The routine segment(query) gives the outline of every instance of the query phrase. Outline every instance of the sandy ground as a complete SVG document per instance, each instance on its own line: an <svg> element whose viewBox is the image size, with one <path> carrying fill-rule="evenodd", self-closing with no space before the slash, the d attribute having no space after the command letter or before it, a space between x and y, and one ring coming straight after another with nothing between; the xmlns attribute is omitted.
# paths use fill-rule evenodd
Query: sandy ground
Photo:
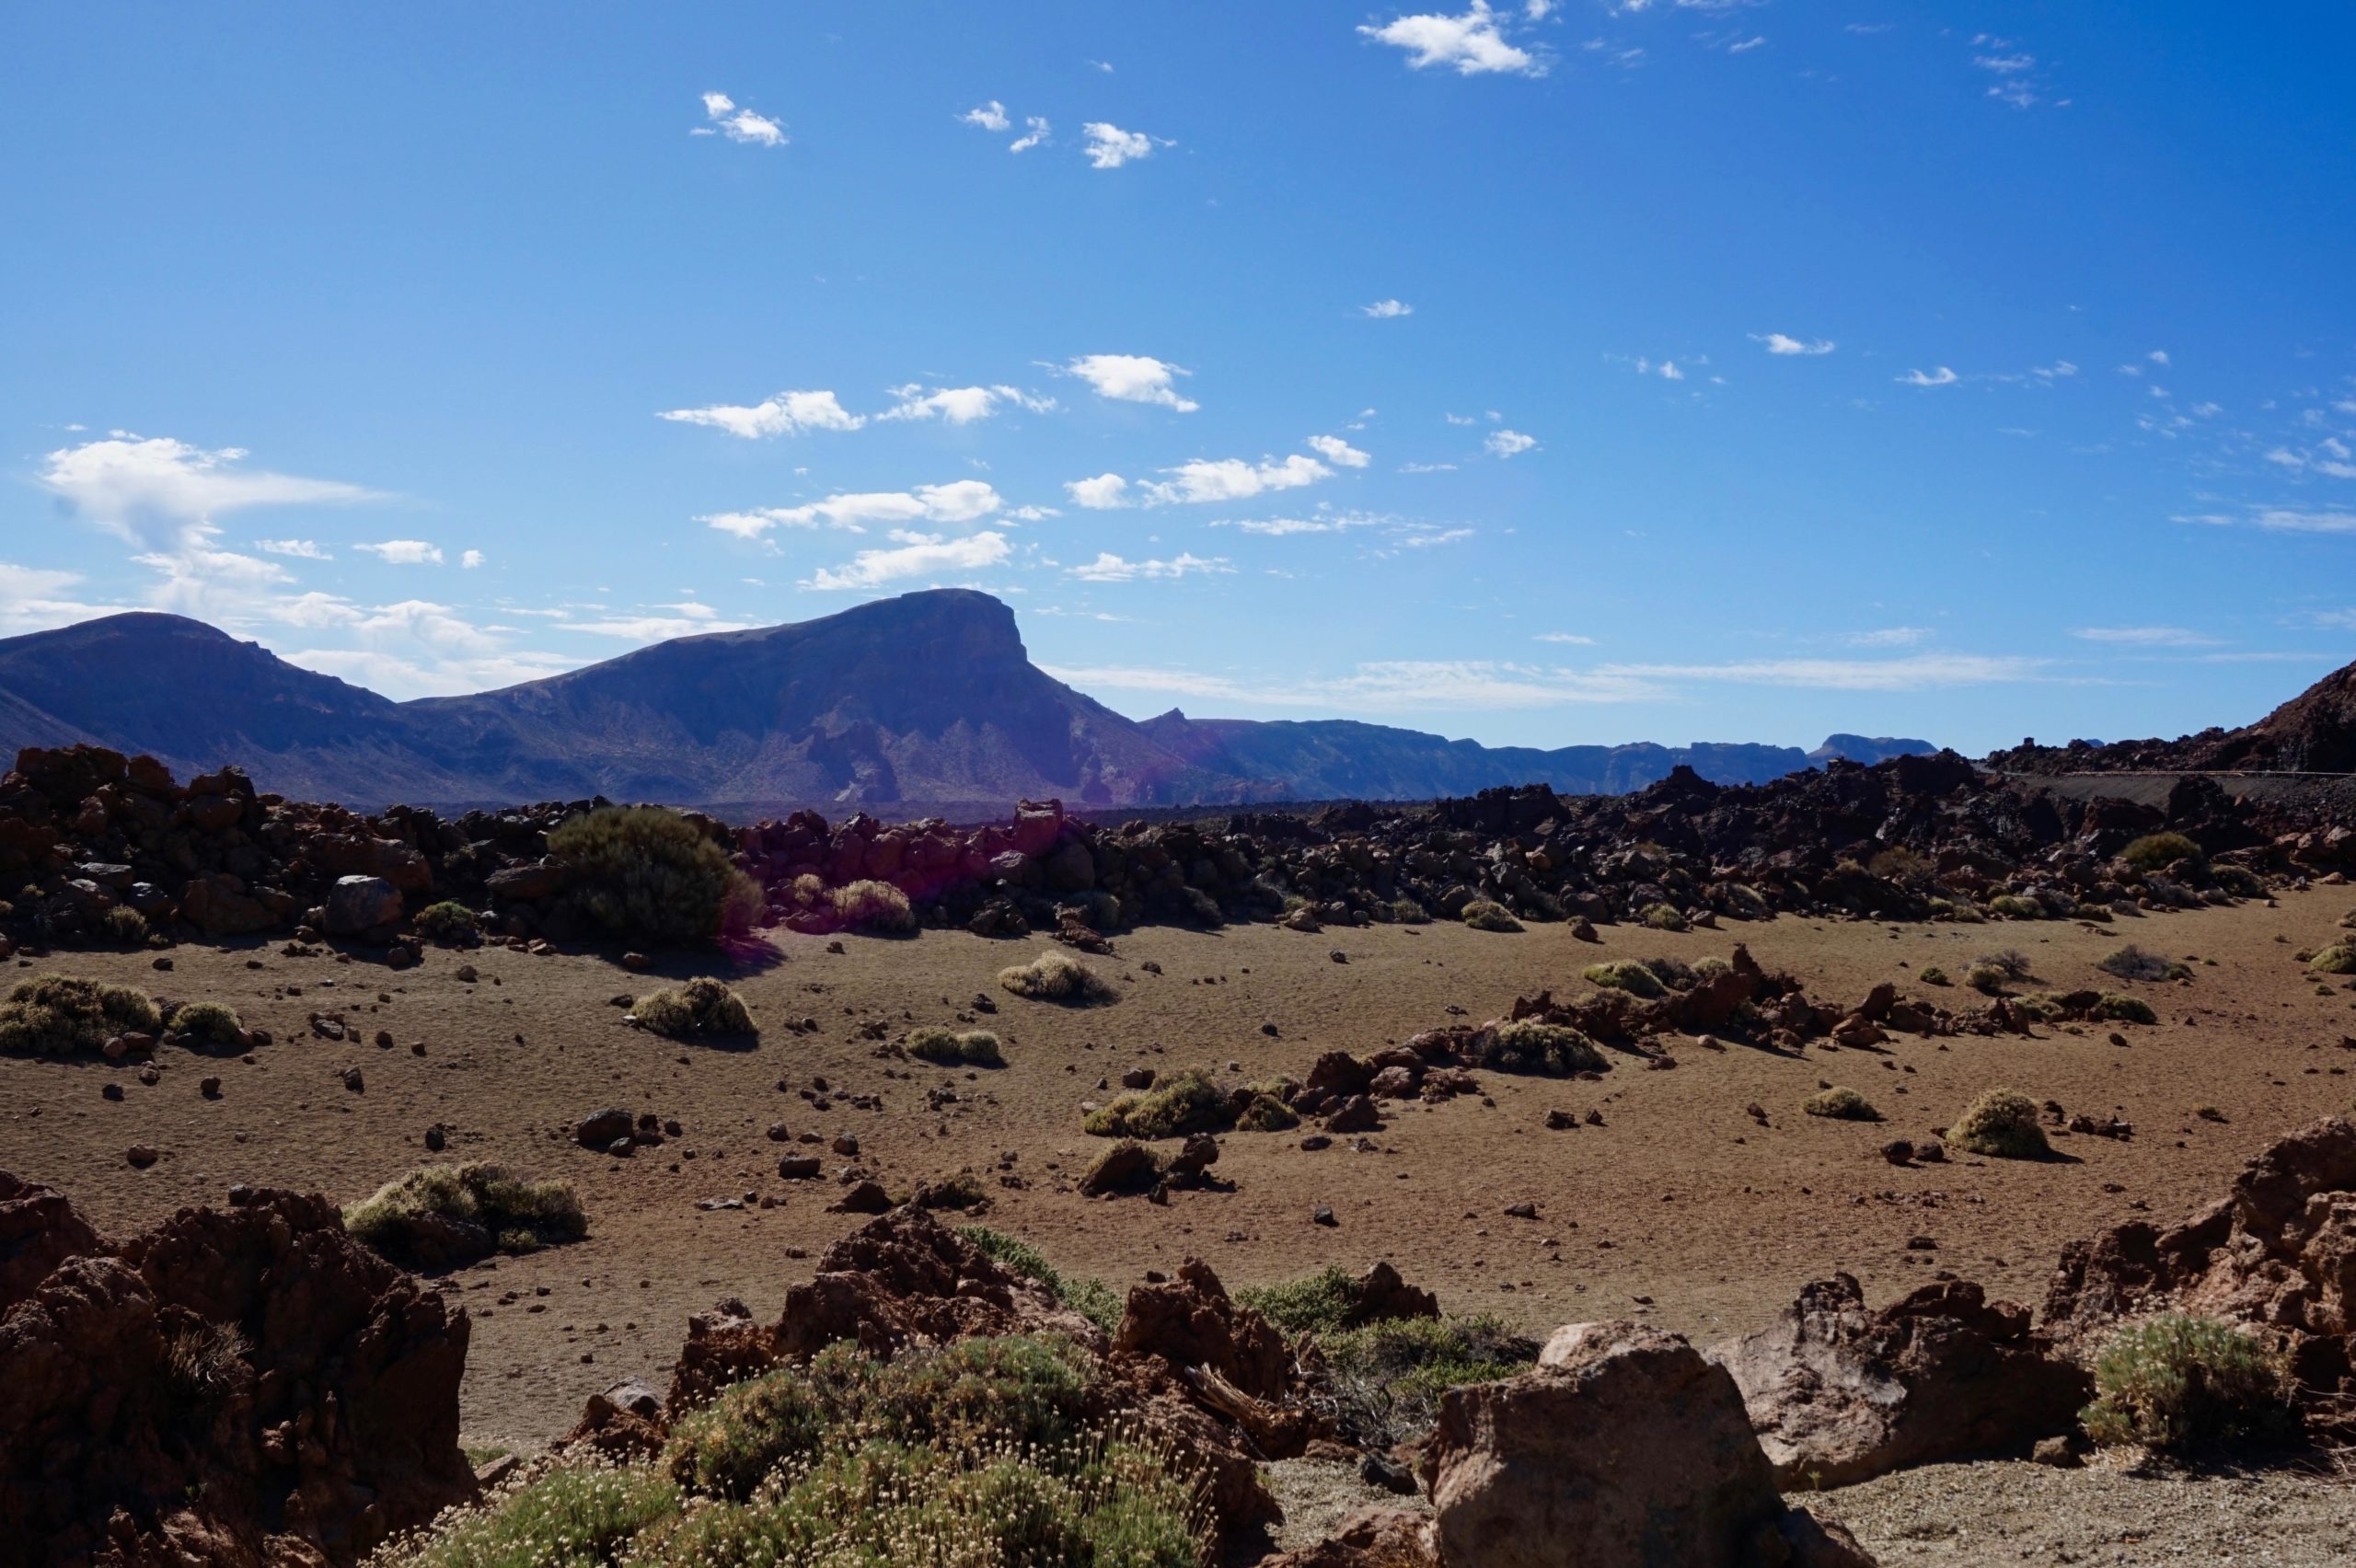
<svg viewBox="0 0 2356 1568"><path fill-rule="evenodd" d="M449 1128L448 1159L491 1158L578 1187L594 1228L583 1243L467 1270L449 1281L476 1320L465 1399L468 1442L534 1449L568 1428L587 1395L624 1374L664 1378L689 1313L733 1294L766 1318L855 1217L827 1213L832 1183L780 1182L767 1128L856 1137L892 1187L1011 1157L1022 1189L998 1189L986 1222L1030 1239L1065 1269L1123 1283L1198 1253L1234 1284L1388 1258L1455 1310L1495 1310L1530 1328L1634 1313L1709 1343L1763 1323L1807 1280L1848 1269L1878 1302L1946 1268L2034 1304L2062 1242L2141 1211L2170 1222L2215 1195L2246 1158L2288 1127L2356 1101L2356 995L2319 990L2291 952L2329 940L2351 894L2331 887L2262 904L2085 928L2064 923L1911 927L1789 919L1679 936L1608 928L1600 950L1552 927L1499 936L1453 927L1133 932L1094 965L1119 984L1117 1003L1081 1010L1019 1000L998 989L996 971L1042 948L934 932L911 940L782 939L774 963L730 975L766 1027L752 1049L681 1046L628 1028L609 998L653 985L602 956L435 952L411 972L260 948L177 950L173 973L152 973L146 955L64 955L39 965L138 983L163 997L223 999L277 1037L251 1064L162 1052L157 1085L114 1066L0 1061L0 1168L58 1185L105 1228L139 1227L242 1182L318 1190L348 1202L424 1160L427 1127ZM1620 1066L1595 1083L1484 1075L1494 1100L1401 1108L1366 1152L1300 1150L1298 1135L1230 1135L1217 1170L1235 1190L1092 1202L1068 1188L1099 1144L1080 1131L1080 1106L1129 1066L1210 1066L1223 1078L1299 1073L1322 1048L1370 1050L1463 1013L1479 1020L1544 986L1565 995L1598 957L1724 953L1739 940L1766 965L1799 973L1815 997L1852 1003L1879 980L1960 1007L1969 995L1918 986L1911 975L2009 945L2031 956L2042 986L2096 985L2092 961L2127 939L2197 963L2192 984L2136 986L2163 1014L2160 1026L1996 1040L1899 1038L1884 1052L1809 1048L1804 1058L1680 1043L1673 1072ZM2137 1126L2132 1141L2063 1136L2061 1160L1892 1168L1876 1151L1891 1136L1929 1135L1982 1090L1999 1084ZM967 1075L880 1058L872 1032L953 1020L979 993L995 999L1009 1066ZM574 1119L608 1103L678 1120L685 1136L627 1162L579 1150L562 1136ZM1827 1122L1797 1112L1820 1081L1855 1086L1885 1112L1884 1125ZM778 1199L775 1209L700 1211L698 1201L752 1193ZM315 1038L309 1014L337 1012L357 1026L352 1042ZM1547 1132L1553 1108L1602 1112L1603 1125ZM123 1151L143 1141L165 1151L153 1170L131 1170ZM1524 1198L1540 1205L1534 1223L1500 1212ZM929 1110L926 1090L947 1085L957 1101ZM200 1097L204 1074L224 1078L221 1100ZM1338 1228L1312 1225L1314 1205L1333 1205Z"/></svg>

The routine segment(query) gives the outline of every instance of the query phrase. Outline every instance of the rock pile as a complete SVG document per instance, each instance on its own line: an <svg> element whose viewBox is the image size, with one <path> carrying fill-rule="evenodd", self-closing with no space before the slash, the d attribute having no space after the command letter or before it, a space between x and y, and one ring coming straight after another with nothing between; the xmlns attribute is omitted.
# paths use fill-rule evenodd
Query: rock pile
<svg viewBox="0 0 2356 1568"><path fill-rule="evenodd" d="M458 1391L469 1334L466 1315L351 1239L325 1199L262 1190L229 1210L187 1209L156 1228L113 1245L101 1240L54 1191L0 1173L0 1557L21 1562L256 1568L266 1562L351 1563L379 1541L475 1494L475 1478L458 1447Z"/></svg>

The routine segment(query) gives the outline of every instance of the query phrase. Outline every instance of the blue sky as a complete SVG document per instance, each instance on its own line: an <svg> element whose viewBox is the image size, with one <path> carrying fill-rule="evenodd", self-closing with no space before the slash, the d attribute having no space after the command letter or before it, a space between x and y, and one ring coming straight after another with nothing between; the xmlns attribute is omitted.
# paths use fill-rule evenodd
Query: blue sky
<svg viewBox="0 0 2356 1568"><path fill-rule="evenodd" d="M1542 2L1404 9L1315 3L954 4L15 6L1 13L0 244L0 633L139 605L182 610L396 697L502 686L691 630L803 619L925 585L977 585L1014 605L1034 659L1124 711L1375 719L1499 743L1819 739L1831 729L1922 734L1977 752L2020 738L2172 733L2250 718L2356 653L2356 11L2326 5Z"/></svg>

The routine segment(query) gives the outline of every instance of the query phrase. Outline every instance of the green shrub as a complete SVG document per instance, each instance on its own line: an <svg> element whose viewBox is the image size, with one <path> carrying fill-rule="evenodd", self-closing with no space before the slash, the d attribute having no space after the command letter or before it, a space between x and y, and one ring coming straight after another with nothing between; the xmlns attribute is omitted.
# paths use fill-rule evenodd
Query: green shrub
<svg viewBox="0 0 2356 1568"><path fill-rule="evenodd" d="M389 1544L369 1562L383 1568L603 1568L617 1562L642 1531L678 1517L683 1499L677 1487L645 1467L618 1468L594 1460L560 1465L519 1486L494 1493L478 1505L445 1516L430 1531Z"/></svg>
<svg viewBox="0 0 2356 1568"><path fill-rule="evenodd" d="M2051 1148L2038 1120L2036 1105L2027 1097L2009 1089L1991 1090L1975 1100L1947 1131L1949 1141L1967 1151L1992 1158L2036 1159L2048 1155Z"/></svg>
<svg viewBox="0 0 2356 1568"><path fill-rule="evenodd" d="M2160 1452L2180 1453L2288 1426L2289 1409L2285 1369L2277 1355L2230 1323L2187 1315L2166 1314L2117 1330L2099 1355L2094 1367L2096 1399L2081 1415L2089 1438L2103 1447L2140 1444Z"/></svg>
<svg viewBox="0 0 2356 1568"><path fill-rule="evenodd" d="M993 1032L980 1031L953 1032L941 1027L927 1027L911 1032L905 1043L907 1053L920 1059L945 1066L971 1065L995 1066L1005 1065L999 1039Z"/></svg>
<svg viewBox="0 0 2356 1568"><path fill-rule="evenodd" d="M2202 857L2200 846L2181 833L2165 832L2138 837L2120 852L2119 858L2143 871L2160 870L2180 860L2199 861Z"/></svg>
<svg viewBox="0 0 2356 1568"><path fill-rule="evenodd" d="M1600 1051L1589 1038L1575 1029L1525 1018L1505 1023L1476 1037L1472 1053L1476 1065L1498 1071L1558 1076L1605 1070L1607 1064Z"/></svg>
<svg viewBox="0 0 2356 1568"><path fill-rule="evenodd" d="M17 984L0 1005L0 1055L64 1057L98 1053L109 1039L122 1033L155 1033L161 1022L156 1007L144 994L128 987L48 973Z"/></svg>
<svg viewBox="0 0 2356 1568"><path fill-rule="evenodd" d="M1287 1131L1298 1126L1300 1119L1287 1101L1284 1094L1259 1089L1235 1118L1236 1130L1258 1133L1270 1133Z"/></svg>
<svg viewBox="0 0 2356 1568"><path fill-rule="evenodd" d="M1505 906L1492 900L1475 899L1465 905L1461 915L1461 923L1473 929L1490 932L1520 932L1524 928Z"/></svg>
<svg viewBox="0 0 2356 1568"><path fill-rule="evenodd" d="M1429 923L1431 917L1424 905L1414 898L1403 895L1393 901L1391 906L1392 918L1398 923L1415 925Z"/></svg>
<svg viewBox="0 0 2356 1568"><path fill-rule="evenodd" d="M413 925L419 935L444 946L465 946L479 939L479 922L476 912L457 900L443 900L428 905L415 916Z"/></svg>
<svg viewBox="0 0 2356 1568"><path fill-rule="evenodd" d="M1666 902L1659 902L1647 906L1642 913L1642 921L1646 927L1654 929L1673 932L1682 932L1690 929L1690 922L1685 915L1673 905Z"/></svg>
<svg viewBox="0 0 2356 1568"><path fill-rule="evenodd" d="M1346 1439L1379 1449L1425 1437L1437 1423L1440 1399L1449 1389L1513 1377L1531 1368L1541 1347L1496 1317L1481 1316L1392 1320L1321 1334L1319 1343L1325 1360L1324 1390Z"/></svg>
<svg viewBox="0 0 2356 1568"><path fill-rule="evenodd" d="M1314 1273L1268 1286L1239 1287L1231 1293L1237 1302L1256 1310L1287 1333L1334 1333L1352 1326L1359 1307L1356 1278L1337 1264L1328 1264Z"/></svg>
<svg viewBox="0 0 2356 1568"><path fill-rule="evenodd" d="M237 1013L222 1003L202 1001L182 1005L172 1013L167 1027L170 1032L183 1037L184 1043L195 1049L230 1051L242 1050L247 1043Z"/></svg>
<svg viewBox="0 0 2356 1568"><path fill-rule="evenodd" d="M1667 988L1657 974L1644 964L1631 960L1620 960L1588 966L1582 971L1583 977L1590 983L1602 987L1621 990L1643 998L1657 998L1667 995Z"/></svg>
<svg viewBox="0 0 2356 1568"><path fill-rule="evenodd" d="M1974 963L1966 969L1963 979L1965 986L1985 995L1997 996L2008 982L2009 976L2000 967L1985 963Z"/></svg>
<svg viewBox="0 0 2356 1568"><path fill-rule="evenodd" d="M1115 1000L1117 994L1111 984L1065 952L1051 950L1043 952L1029 964L1011 966L1000 971L998 978L1003 989L1016 996L1033 999L1080 1004Z"/></svg>
<svg viewBox="0 0 2356 1568"><path fill-rule="evenodd" d="M699 976L677 987L661 990L637 999L630 1012L643 1029L669 1038L685 1039L705 1036L743 1036L756 1032L756 1024L742 1000L722 981Z"/></svg>
<svg viewBox="0 0 2356 1568"><path fill-rule="evenodd" d="M128 905L118 905L105 910L98 922L100 933L108 940L121 946L136 946L145 943L149 933L149 923L141 912Z"/></svg>
<svg viewBox="0 0 2356 1568"><path fill-rule="evenodd" d="M419 1168L384 1185L372 1197L343 1209L344 1227L352 1237L398 1265L414 1268L446 1268L471 1262L496 1250L516 1252L578 1239L587 1233L586 1216L570 1184L555 1180L534 1182L514 1177L500 1165L480 1161Z"/></svg>
<svg viewBox="0 0 2356 1568"><path fill-rule="evenodd" d="M1834 1087L1816 1093L1804 1101L1802 1108L1807 1114L1822 1118L1871 1122L1881 1121L1880 1113L1860 1092L1847 1087Z"/></svg>
<svg viewBox="0 0 2356 1568"><path fill-rule="evenodd" d="M844 929L882 934L905 934L917 930L918 923L906 894L889 882L861 879L835 889L832 895L833 919Z"/></svg>
<svg viewBox="0 0 2356 1568"><path fill-rule="evenodd" d="M1187 1069L1170 1076L1147 1090L1127 1092L1086 1115L1083 1129L1093 1136L1150 1140L1216 1129L1232 1120L1230 1098L1200 1069Z"/></svg>
<svg viewBox="0 0 2356 1568"><path fill-rule="evenodd" d="M663 944L699 943L744 934L761 915L765 904L758 886L733 866L727 851L684 815L664 808L608 806L596 809L567 821L547 836L549 857L565 870L572 897L594 920L617 936Z"/></svg>
<svg viewBox="0 0 2356 1568"><path fill-rule="evenodd" d="M2356 974L2356 943L2339 942L2318 951L2309 963L2310 968L2318 973L2337 974Z"/></svg>
<svg viewBox="0 0 2356 1568"><path fill-rule="evenodd" d="M2101 996L2092 1010L2095 1018L2114 1021L2122 1021L2146 1025L2155 1024L2157 1020L2155 1011L2147 1002L2133 997L2107 993Z"/></svg>
<svg viewBox="0 0 2356 1568"><path fill-rule="evenodd" d="M1071 1278L1054 1268L1043 1255L1026 1242L984 1226L971 1225L959 1228L960 1234L1009 1271L1042 1285L1058 1302L1083 1316L1109 1334L1116 1330L1125 1308L1121 1297L1111 1286L1095 1278Z"/></svg>
<svg viewBox="0 0 2356 1568"><path fill-rule="evenodd" d="M1990 900L1988 907L1992 912L2009 918L2028 920L2042 919L2048 915L2044 905L2034 898L2016 894L2001 894Z"/></svg>
<svg viewBox="0 0 2356 1568"><path fill-rule="evenodd" d="M2267 884L2262 878L2246 867L2228 863L2218 863L2210 868L2218 885L2235 896L2247 898L2264 897Z"/></svg>
<svg viewBox="0 0 2356 1568"><path fill-rule="evenodd" d="M1923 984L1936 986L1946 986L1953 984L1945 970L1936 965L1927 965L1920 973L1919 978Z"/></svg>
<svg viewBox="0 0 2356 1568"><path fill-rule="evenodd" d="M2131 943L2106 954L2095 963L2097 969L2117 978L2140 981L2173 980L2190 977L2190 969L2184 964L2148 951Z"/></svg>

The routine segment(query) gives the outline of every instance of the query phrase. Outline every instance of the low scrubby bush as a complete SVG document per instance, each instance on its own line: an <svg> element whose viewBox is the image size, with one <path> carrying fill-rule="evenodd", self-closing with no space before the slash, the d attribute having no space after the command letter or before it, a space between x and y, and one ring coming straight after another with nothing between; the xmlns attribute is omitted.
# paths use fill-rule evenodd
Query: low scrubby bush
<svg viewBox="0 0 2356 1568"><path fill-rule="evenodd" d="M1463 924L1473 929L1491 932L1520 932L1524 928L1503 905L1489 899L1475 899L1466 905L1461 911L1461 918Z"/></svg>
<svg viewBox="0 0 2356 1568"><path fill-rule="evenodd" d="M1807 1114L1823 1118L1871 1122L1881 1120L1880 1113L1859 1092L1850 1088L1837 1086L1818 1092L1804 1101L1802 1108Z"/></svg>
<svg viewBox="0 0 2356 1568"><path fill-rule="evenodd" d="M2139 981L2155 981L2186 978L2191 974L2188 966L2130 943L2107 954L2096 962L2096 968L2117 978Z"/></svg>
<svg viewBox="0 0 2356 1568"><path fill-rule="evenodd" d="M2157 1020L2154 1009L2146 1002L2137 997L2116 994L2106 993L2100 997L2092 1010L2094 1017L2106 1020L2129 1022L2146 1025L2155 1024Z"/></svg>
<svg viewBox="0 0 2356 1568"><path fill-rule="evenodd" d="M473 943L479 938L479 920L475 911L457 900L443 900L428 905L415 916L413 923L418 934L444 946L462 946Z"/></svg>
<svg viewBox="0 0 2356 1568"><path fill-rule="evenodd" d="M1110 983L1066 953L1051 950L1043 952L1029 964L1011 966L1000 971L998 978L1002 988L1012 994L1025 998L1079 1004L1115 1000L1117 994Z"/></svg>
<svg viewBox="0 0 2356 1568"><path fill-rule="evenodd" d="M1347 1439L1378 1449L1422 1439L1437 1424L1440 1399L1449 1389L1513 1377L1531 1369L1541 1347L1495 1316L1476 1316L1391 1320L1319 1336L1326 1366L1323 1393Z"/></svg>
<svg viewBox="0 0 2356 1568"><path fill-rule="evenodd" d="M698 977L676 987L661 990L637 999L630 1013L641 1027L667 1038L681 1039L718 1036L744 1036L756 1032L756 1024L743 1001L723 983L711 977Z"/></svg>
<svg viewBox="0 0 2356 1568"><path fill-rule="evenodd" d="M448 1514L427 1531L388 1544L368 1561L372 1568L598 1568L618 1562L642 1532L677 1519L684 1499L677 1486L647 1467L617 1467L594 1459L553 1468L515 1487L493 1494L476 1506Z"/></svg>
<svg viewBox="0 0 2356 1568"><path fill-rule="evenodd" d="M836 889L830 897L835 923L843 929L878 934L906 934L917 930L918 923L907 894L890 883L872 880L857 880Z"/></svg>
<svg viewBox="0 0 2356 1568"><path fill-rule="evenodd" d="M2010 918L2027 920L2043 919L2047 913L2043 905L2034 898L2024 894L1998 894L1988 902L1990 912Z"/></svg>
<svg viewBox="0 0 2356 1568"><path fill-rule="evenodd" d="M1947 1130L1948 1141L1967 1151L1992 1158L2036 1159L2048 1155L2051 1148L2038 1122L2036 1105L2027 1097L2009 1089L1994 1089L1977 1098Z"/></svg>
<svg viewBox="0 0 2356 1568"><path fill-rule="evenodd" d="M953 1032L945 1028L932 1027L915 1030L907 1038L906 1048L912 1056L941 1066L1003 1066L1004 1059L999 1036L988 1031Z"/></svg>
<svg viewBox="0 0 2356 1568"><path fill-rule="evenodd" d="M342 1210L347 1232L393 1262L410 1268L445 1268L468 1262L496 1251L519 1253L581 1239L588 1233L585 1214L571 1185L558 1180L522 1180L493 1162L421 1167L384 1185L372 1196Z"/></svg>
<svg viewBox="0 0 2356 1568"><path fill-rule="evenodd" d="M1231 1120L1230 1100L1199 1069L1186 1069L1172 1075L1149 1089L1127 1092L1086 1115L1083 1129L1093 1136L1150 1140L1216 1129Z"/></svg>
<svg viewBox="0 0 2356 1568"><path fill-rule="evenodd" d="M2276 1355L2232 1323L2172 1312L2122 1327L2107 1343L2094 1365L2096 1398L2081 1416L2088 1436L2100 1447L2139 1444L2160 1452L2182 1453L2289 1426L2285 1368Z"/></svg>
<svg viewBox="0 0 2356 1568"><path fill-rule="evenodd" d="M1582 971L1583 977L1591 984L1602 987L1621 990L1639 997L1653 999L1665 996L1668 990L1657 974L1644 964L1632 960L1620 960L1588 966Z"/></svg>
<svg viewBox="0 0 2356 1568"><path fill-rule="evenodd" d="M125 947L143 945L149 936L149 923L140 911L124 905L118 905L107 909L98 919L99 932L108 940Z"/></svg>
<svg viewBox="0 0 2356 1568"><path fill-rule="evenodd" d="M1393 901L1390 907L1392 918L1398 923L1415 925L1429 923L1431 917L1423 905L1415 899L1403 895Z"/></svg>
<svg viewBox="0 0 2356 1568"><path fill-rule="evenodd" d="M1116 1330L1125 1308L1120 1294L1098 1278L1068 1276L1054 1267L1036 1249L1018 1239L981 1225L961 1226L959 1233L1007 1270L1043 1286L1061 1304L1082 1315L1109 1334Z"/></svg>
<svg viewBox="0 0 2356 1568"><path fill-rule="evenodd" d="M1946 986L1953 984L1943 968L1936 965L1927 965L1920 972L1919 978L1923 984L1938 986Z"/></svg>
<svg viewBox="0 0 2356 1568"><path fill-rule="evenodd" d="M48 973L17 984L0 1005L0 1055L64 1057L98 1053L109 1038L129 1032L154 1033L162 1024L157 1009L149 997L130 987Z"/></svg>
<svg viewBox="0 0 2356 1568"><path fill-rule="evenodd" d="M2339 942L2320 951L2310 961L2309 967L2318 973L2336 974L2356 974L2356 943Z"/></svg>
<svg viewBox="0 0 2356 1568"><path fill-rule="evenodd" d="M217 1002L201 1001L183 1005L174 1011L167 1022L167 1029L192 1049L221 1051L242 1051L247 1042L238 1015L227 1006Z"/></svg>
<svg viewBox="0 0 2356 1568"><path fill-rule="evenodd" d="M1690 929L1690 919L1675 905L1665 901L1648 905L1642 913L1642 923L1651 929L1673 932L1683 932Z"/></svg>
<svg viewBox="0 0 2356 1568"><path fill-rule="evenodd" d="M1575 1029L1530 1019L1509 1021L1477 1036L1472 1052L1475 1065L1498 1071L1558 1076L1605 1070L1606 1061L1598 1046L1587 1036Z"/></svg>
<svg viewBox="0 0 2356 1568"><path fill-rule="evenodd" d="M617 936L662 944L699 943L744 935L761 916L766 903L758 886L734 867L727 851L680 813L652 806L601 807L568 820L548 835L549 857L564 870L572 898L594 920Z"/></svg>
<svg viewBox="0 0 2356 1568"><path fill-rule="evenodd" d="M2202 857L2201 848L2196 842L2179 832L2163 832L2136 838L2122 849L2118 858L2143 871L2161 870L2180 860L2199 861Z"/></svg>

